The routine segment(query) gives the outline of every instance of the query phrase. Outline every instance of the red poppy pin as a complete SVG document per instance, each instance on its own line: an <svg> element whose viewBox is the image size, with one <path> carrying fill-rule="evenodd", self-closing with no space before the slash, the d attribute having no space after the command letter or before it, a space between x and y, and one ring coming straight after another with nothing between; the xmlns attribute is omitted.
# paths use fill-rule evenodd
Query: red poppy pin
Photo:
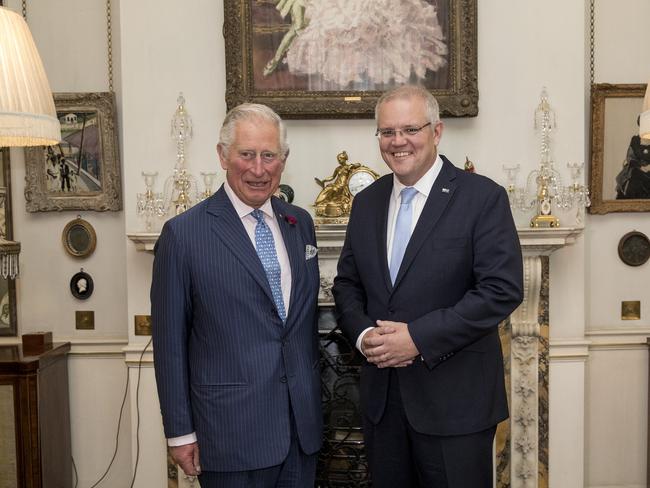
<svg viewBox="0 0 650 488"><path fill-rule="evenodd" d="M297 218L291 215L285 215L285 220L289 225L294 226L297 222Z"/></svg>

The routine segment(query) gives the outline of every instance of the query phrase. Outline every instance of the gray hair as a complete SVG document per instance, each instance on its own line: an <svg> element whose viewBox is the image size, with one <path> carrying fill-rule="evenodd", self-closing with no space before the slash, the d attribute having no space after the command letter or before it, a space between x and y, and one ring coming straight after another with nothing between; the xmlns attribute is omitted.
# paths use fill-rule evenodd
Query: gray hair
<svg viewBox="0 0 650 488"><path fill-rule="evenodd" d="M379 99L375 107L375 121L378 122L379 109L381 105L391 100L398 98L403 98L401 99L416 97L420 98L424 103L428 121L434 126L440 120L439 111L439 104L433 95L426 89L419 85L411 85L407 84L392 89L384 93Z"/></svg>
<svg viewBox="0 0 650 488"><path fill-rule="evenodd" d="M221 128L219 136L219 142L227 154L235 138L235 130L237 125L240 121L263 120L274 124L278 129L278 135L281 154L283 160L287 156L289 149L286 137L286 128L282 120L279 115L266 105L250 103L245 103L237 106L232 109L227 113Z"/></svg>

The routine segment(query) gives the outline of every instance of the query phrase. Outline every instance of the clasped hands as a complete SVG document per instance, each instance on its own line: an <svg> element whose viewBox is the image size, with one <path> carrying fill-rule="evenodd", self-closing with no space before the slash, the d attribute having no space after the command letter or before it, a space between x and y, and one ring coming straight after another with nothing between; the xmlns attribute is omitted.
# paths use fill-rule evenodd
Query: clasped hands
<svg viewBox="0 0 650 488"><path fill-rule="evenodd" d="M377 326L365 334L361 342L361 348L368 361L380 368L393 367L404 367L410 365L419 352L411 337L406 323L380 320L376 321Z"/></svg>

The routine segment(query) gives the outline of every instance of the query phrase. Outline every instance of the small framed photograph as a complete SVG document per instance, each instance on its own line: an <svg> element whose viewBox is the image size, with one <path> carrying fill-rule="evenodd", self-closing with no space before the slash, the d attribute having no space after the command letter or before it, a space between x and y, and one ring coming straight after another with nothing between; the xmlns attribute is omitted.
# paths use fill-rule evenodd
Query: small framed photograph
<svg viewBox="0 0 650 488"><path fill-rule="evenodd" d="M57 115L61 124L62 142L55 146L25 148L26 176L25 196L27 212L38 212L72 210L119 211L122 207L121 185L114 95L110 93L62 93L54 95Z"/></svg>
<svg viewBox="0 0 650 488"><path fill-rule="evenodd" d="M285 118L372 118L377 98L385 91L406 83L417 83L431 91L439 100L442 116L474 116L478 114L477 51L477 0L405 0L389 3L378 1L356 0L305 1L301 0L224 0L224 28L227 80L226 99L228 110L243 102L254 102L268 105Z"/></svg>
<svg viewBox="0 0 650 488"><path fill-rule="evenodd" d="M590 172L591 204L588 211L593 214L604 214L612 212L641 212L650 211L650 140L640 139L638 122L642 107L646 84L596 84L592 86L591 103L592 112L591 129L591 165Z"/></svg>

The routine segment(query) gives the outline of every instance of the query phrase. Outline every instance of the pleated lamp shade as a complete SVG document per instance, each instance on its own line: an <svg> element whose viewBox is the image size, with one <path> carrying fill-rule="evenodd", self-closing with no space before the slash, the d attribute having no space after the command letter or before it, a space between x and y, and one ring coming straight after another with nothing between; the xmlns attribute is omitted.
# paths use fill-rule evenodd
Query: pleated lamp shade
<svg viewBox="0 0 650 488"><path fill-rule="evenodd" d="M0 147L51 145L59 143L61 139L60 124L57 118L53 98L43 65L28 27L26 23L20 15L9 9L0 6Z"/></svg>
<svg viewBox="0 0 650 488"><path fill-rule="evenodd" d="M648 83L645 94L643 106L641 116L640 114L639 129L640 137L643 139L650 139L650 83Z"/></svg>

